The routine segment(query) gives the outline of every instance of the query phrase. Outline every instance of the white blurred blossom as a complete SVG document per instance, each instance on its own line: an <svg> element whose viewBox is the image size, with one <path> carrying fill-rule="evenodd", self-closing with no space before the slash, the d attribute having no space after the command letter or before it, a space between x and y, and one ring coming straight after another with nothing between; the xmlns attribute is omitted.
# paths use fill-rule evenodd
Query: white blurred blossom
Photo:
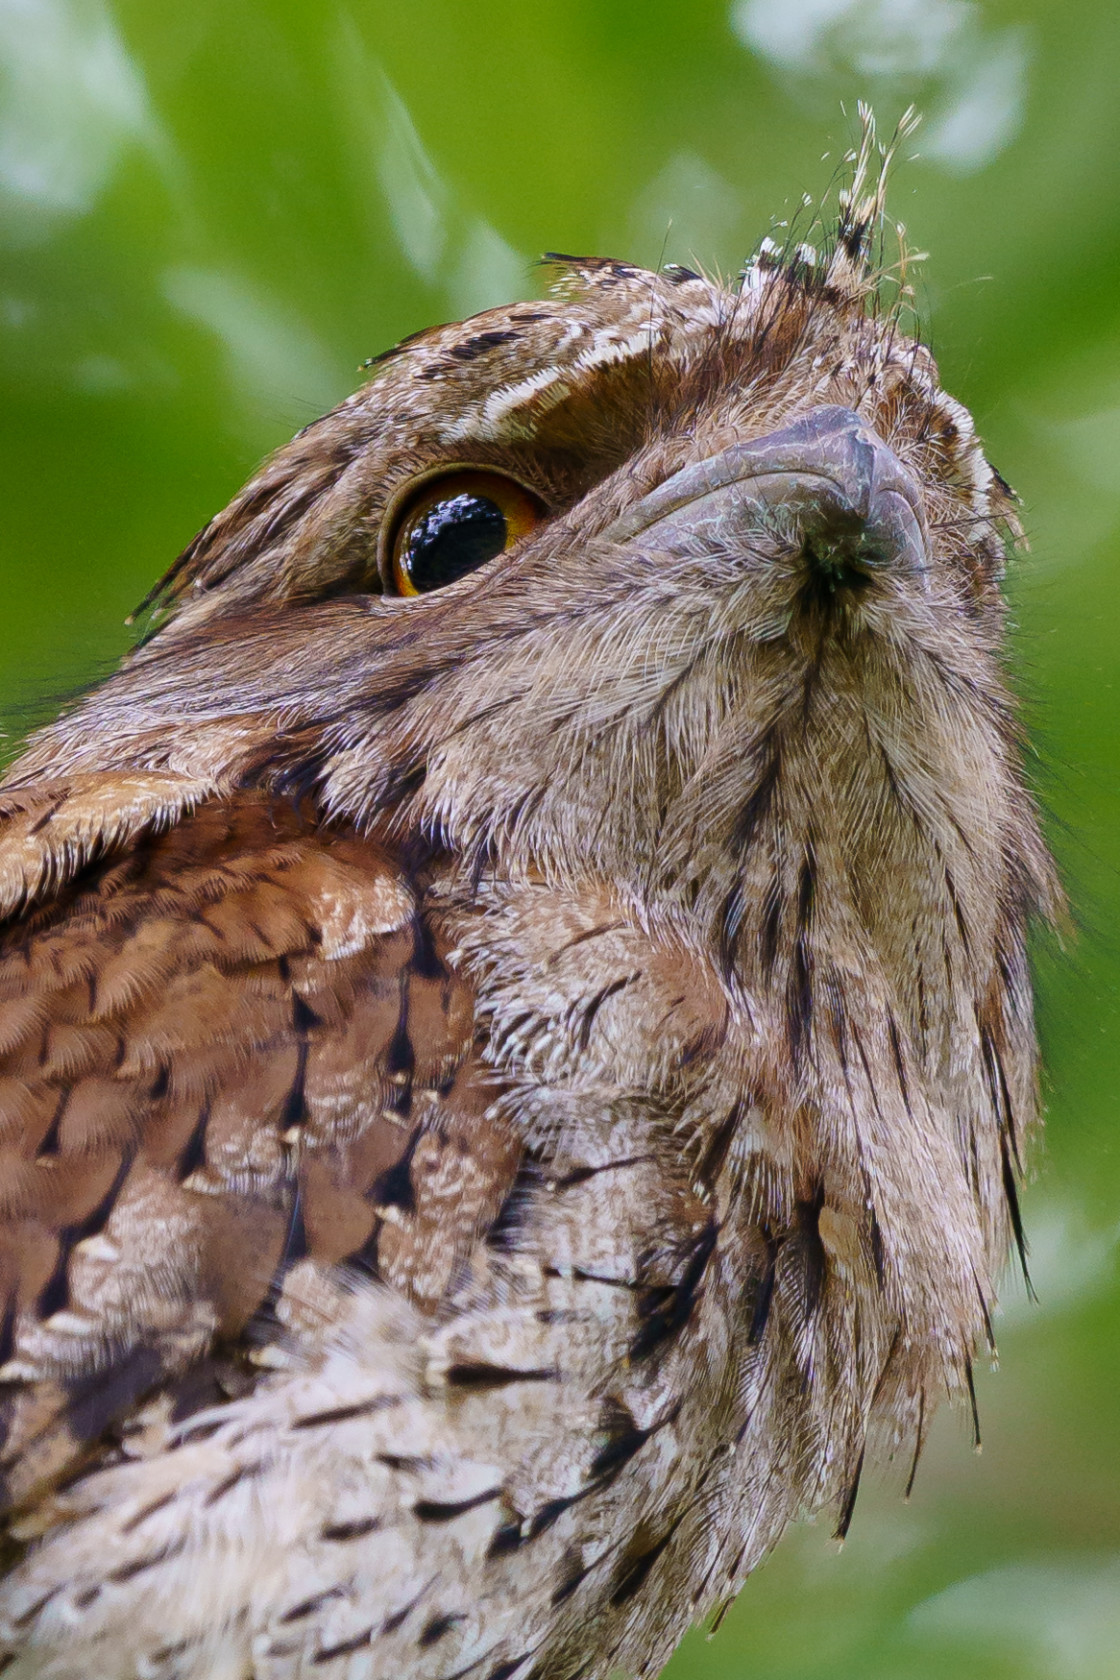
<svg viewBox="0 0 1120 1680"><path fill-rule="evenodd" d="M161 143L142 75L130 55L104 0L0 0L0 203L8 213L40 218L89 212L105 188L125 147L137 141L159 151Z"/></svg>
<svg viewBox="0 0 1120 1680"><path fill-rule="evenodd" d="M799 84L817 85L830 105L855 75L860 85L853 91L870 98L897 94L905 104L916 99L928 114L921 146L922 155L963 173L989 163L1016 136L1024 116L1030 58L1029 31L1017 25L989 29L975 0L733 0L730 25L740 40L777 72Z"/></svg>

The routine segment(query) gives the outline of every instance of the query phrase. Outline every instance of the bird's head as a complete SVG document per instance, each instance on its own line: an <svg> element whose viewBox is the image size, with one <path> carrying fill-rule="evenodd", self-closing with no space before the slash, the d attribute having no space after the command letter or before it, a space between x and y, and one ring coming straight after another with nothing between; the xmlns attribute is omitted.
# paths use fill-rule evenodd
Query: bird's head
<svg viewBox="0 0 1120 1680"><path fill-rule="evenodd" d="M163 585L164 622L118 677L31 752L35 771L113 762L293 790L341 818L451 852L472 872L605 879L643 915L653 905L750 992L807 965L873 973L915 1033L932 996L964 988L954 1018L984 996L994 973L1021 974L1024 923L1055 891L1021 768L1016 724L1001 673L1002 570L1016 531L1013 496L986 459L964 407L942 391L931 354L904 326L870 254L883 218L881 182L860 196L858 179L821 251L766 245L730 287L677 267L655 274L617 261L558 258L554 294L421 333L378 360L368 385L281 450L186 551Z"/></svg>

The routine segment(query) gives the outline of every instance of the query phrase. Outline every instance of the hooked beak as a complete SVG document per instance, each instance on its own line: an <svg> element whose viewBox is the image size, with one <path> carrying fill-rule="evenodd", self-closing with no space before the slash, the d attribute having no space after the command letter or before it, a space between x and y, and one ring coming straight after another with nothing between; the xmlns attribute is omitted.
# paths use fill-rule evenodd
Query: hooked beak
<svg viewBox="0 0 1120 1680"><path fill-rule="evenodd" d="M619 543L641 537L653 550L689 556L705 545L732 552L771 525L778 512L801 534L804 557L814 573L834 586L887 568L908 575L928 590L929 538L918 485L889 446L850 409L826 405L780 430L740 444L679 470L630 508L602 534Z"/></svg>

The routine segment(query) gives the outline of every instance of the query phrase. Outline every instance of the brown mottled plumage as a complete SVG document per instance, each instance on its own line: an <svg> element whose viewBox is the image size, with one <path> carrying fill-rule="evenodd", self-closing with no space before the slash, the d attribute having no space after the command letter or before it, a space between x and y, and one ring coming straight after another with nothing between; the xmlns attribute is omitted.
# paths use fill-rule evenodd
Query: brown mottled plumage
<svg viewBox="0 0 1120 1680"><path fill-rule="evenodd" d="M1012 503L924 349L880 303L868 253L882 210L866 146L829 255L764 250L732 290L686 272L563 258L557 296L423 333L381 360L369 385L282 450L190 547L164 585L162 626L113 679L32 743L0 792L0 1466L14 1560L0 1598L7 1675L119 1680L603 1679L656 1673L690 1621L728 1598L797 1514L827 1506L846 1524L868 1441L909 1461L939 1395L964 1392L1011 1236L1021 1141L1037 1115L1026 925L1056 900L1001 674L1001 573ZM392 592L392 536L418 485L464 465L509 477L538 523L467 576L409 599Z"/></svg>

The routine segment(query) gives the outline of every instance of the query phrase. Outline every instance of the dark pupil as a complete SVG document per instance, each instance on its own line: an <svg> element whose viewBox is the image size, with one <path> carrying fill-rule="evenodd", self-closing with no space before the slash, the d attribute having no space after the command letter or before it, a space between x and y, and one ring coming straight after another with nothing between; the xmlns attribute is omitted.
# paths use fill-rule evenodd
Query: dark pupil
<svg viewBox="0 0 1120 1680"><path fill-rule="evenodd" d="M426 592L450 583L468 573L504 550L507 540L506 518L495 502L483 496L465 492L434 504L417 522L409 535L402 559L403 567L416 590Z"/></svg>

